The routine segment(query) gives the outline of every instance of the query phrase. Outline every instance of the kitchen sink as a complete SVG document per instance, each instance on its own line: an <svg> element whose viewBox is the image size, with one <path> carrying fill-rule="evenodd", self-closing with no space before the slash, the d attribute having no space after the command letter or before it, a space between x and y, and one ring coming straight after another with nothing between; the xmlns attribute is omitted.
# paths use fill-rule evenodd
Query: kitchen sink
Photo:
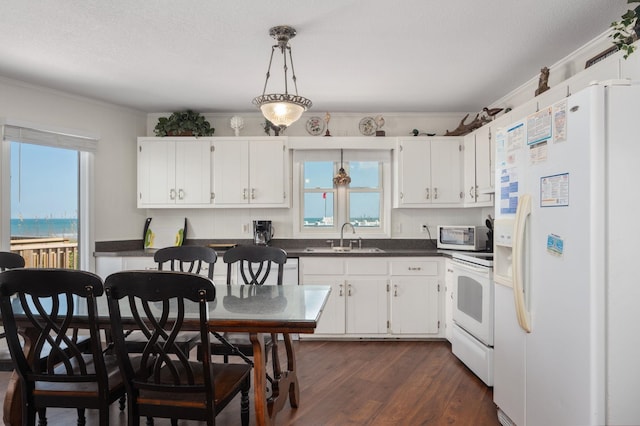
<svg viewBox="0 0 640 426"><path fill-rule="evenodd" d="M354 254L361 253L384 253L385 251L381 249L376 247L356 248L351 248L347 246L342 247L308 247L304 249L305 252L314 253L350 253Z"/></svg>

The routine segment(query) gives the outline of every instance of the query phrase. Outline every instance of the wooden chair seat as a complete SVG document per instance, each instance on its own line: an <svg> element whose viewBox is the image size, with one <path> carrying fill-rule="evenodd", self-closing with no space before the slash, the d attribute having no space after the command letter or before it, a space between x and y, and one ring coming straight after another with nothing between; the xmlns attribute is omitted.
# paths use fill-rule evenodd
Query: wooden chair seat
<svg viewBox="0 0 640 426"><path fill-rule="evenodd" d="M240 393L240 409L242 426L249 426L249 396L251 367L246 364L213 364L209 351L211 334L208 327L209 302L215 301L215 287L211 279L193 273L147 270L118 272L107 277L105 284L112 328L114 345L125 380L128 399L128 424L132 426L140 425L140 417L147 417L148 425L156 417L171 419L172 424L177 424L178 419L205 421L207 425L214 425L216 415ZM194 362L176 343L175 339L184 333L193 331L193 321L188 331L184 329L186 311L199 312L199 339L197 343L205 350L202 359ZM143 336L148 339L142 352L135 358L131 357L122 327L121 304L131 313ZM141 362L148 362L149 370L144 374L145 370L135 366Z"/></svg>

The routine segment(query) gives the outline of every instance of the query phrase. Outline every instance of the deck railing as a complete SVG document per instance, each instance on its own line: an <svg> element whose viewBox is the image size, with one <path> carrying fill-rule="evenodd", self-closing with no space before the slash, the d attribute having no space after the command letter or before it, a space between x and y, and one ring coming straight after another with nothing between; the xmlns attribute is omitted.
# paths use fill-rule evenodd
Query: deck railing
<svg viewBox="0 0 640 426"><path fill-rule="evenodd" d="M10 250L21 255L25 260L25 267L52 268L59 268L78 269L78 244L62 237L52 237L50 238L39 238L19 239L11 240Z"/></svg>

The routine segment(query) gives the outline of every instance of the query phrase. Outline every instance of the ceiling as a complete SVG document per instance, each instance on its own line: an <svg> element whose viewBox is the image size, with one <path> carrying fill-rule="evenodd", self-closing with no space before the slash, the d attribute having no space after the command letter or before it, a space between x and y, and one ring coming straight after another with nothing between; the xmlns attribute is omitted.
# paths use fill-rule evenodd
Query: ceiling
<svg viewBox="0 0 640 426"><path fill-rule="evenodd" d="M257 111L250 101L262 92L273 39L267 34L270 26L291 25L299 32L291 42L299 94L312 100L314 111L347 112L445 112L478 111L539 74L540 68L553 64L602 33L628 8L625 0L303 0L180 0L133 1L129 0L45 0L41 1L3 0L0 21L0 75L6 77L149 112L167 112L188 109L209 113ZM281 57L275 56L267 92L283 92Z"/></svg>

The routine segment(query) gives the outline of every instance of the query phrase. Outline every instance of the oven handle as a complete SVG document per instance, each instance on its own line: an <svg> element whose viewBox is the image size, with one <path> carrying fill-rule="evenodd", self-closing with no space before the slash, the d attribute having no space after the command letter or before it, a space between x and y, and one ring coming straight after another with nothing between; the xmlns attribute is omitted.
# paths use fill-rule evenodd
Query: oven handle
<svg viewBox="0 0 640 426"><path fill-rule="evenodd" d="M486 267L481 265L475 265L465 261L457 259L452 259L451 262L457 267L459 267L468 270L466 271L471 271L484 274L488 274L491 269L490 267Z"/></svg>

